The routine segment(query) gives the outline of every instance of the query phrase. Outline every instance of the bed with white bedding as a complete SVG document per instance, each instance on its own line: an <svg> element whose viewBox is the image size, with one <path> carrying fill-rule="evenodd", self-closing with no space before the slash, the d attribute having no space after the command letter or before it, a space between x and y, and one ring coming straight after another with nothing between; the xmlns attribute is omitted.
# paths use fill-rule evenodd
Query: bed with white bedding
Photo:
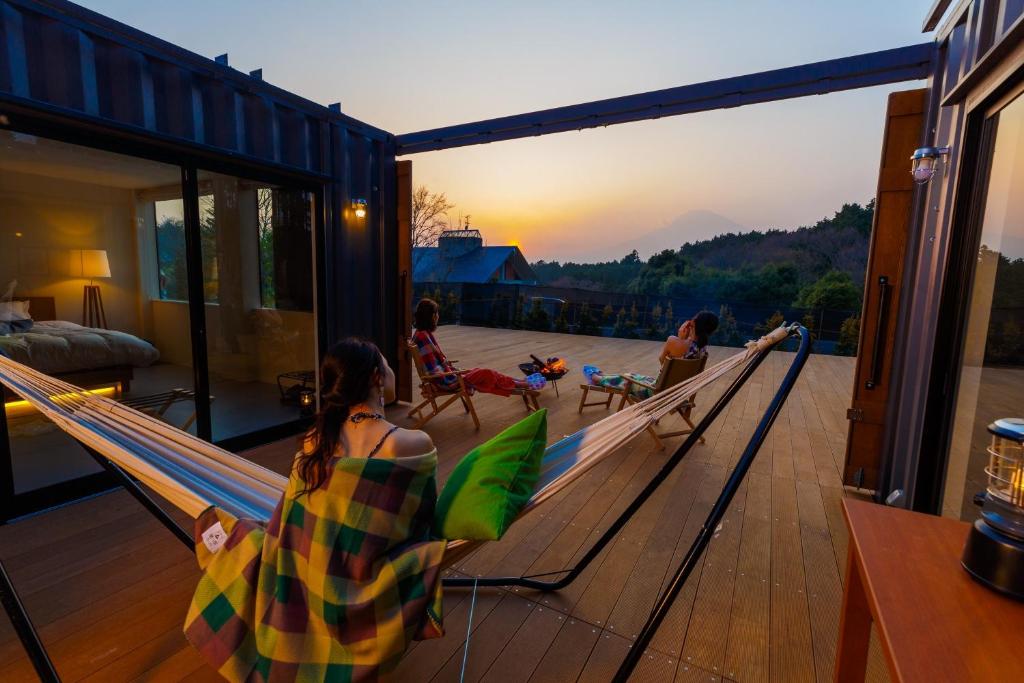
<svg viewBox="0 0 1024 683"><path fill-rule="evenodd" d="M58 376L77 385L88 388L117 385L122 392L128 392L134 368L152 365L160 358L159 351L151 344L133 335L118 331L85 327L71 322L56 320L54 297L16 297L6 302L0 302L0 352L39 371ZM5 398L14 396L5 388L2 394ZM19 322L18 318L28 318Z"/></svg>
<svg viewBox="0 0 1024 683"><path fill-rule="evenodd" d="M66 321L34 321L31 330L0 336L0 351L15 360L47 374L62 374L117 366L146 367L159 360L159 352L152 344L130 334L114 330L90 328Z"/></svg>

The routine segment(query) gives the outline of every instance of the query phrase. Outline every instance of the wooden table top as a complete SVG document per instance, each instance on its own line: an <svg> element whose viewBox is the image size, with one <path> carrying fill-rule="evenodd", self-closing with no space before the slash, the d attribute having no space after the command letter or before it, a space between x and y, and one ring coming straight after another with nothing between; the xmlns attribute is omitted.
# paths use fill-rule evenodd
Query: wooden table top
<svg viewBox="0 0 1024 683"><path fill-rule="evenodd" d="M974 581L959 564L970 523L849 499L843 500L851 542L856 545L865 591L890 665L903 681L970 681L1024 680L1024 604L1002 596Z"/></svg>

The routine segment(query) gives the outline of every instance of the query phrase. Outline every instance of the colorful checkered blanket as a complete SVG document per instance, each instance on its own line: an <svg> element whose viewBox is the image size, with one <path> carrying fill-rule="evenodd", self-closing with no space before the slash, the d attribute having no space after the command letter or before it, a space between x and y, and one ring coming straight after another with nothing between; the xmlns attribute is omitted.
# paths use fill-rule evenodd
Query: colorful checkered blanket
<svg viewBox="0 0 1024 683"><path fill-rule="evenodd" d="M308 494L297 495L303 485L294 473L272 518L265 526L247 519L237 520L218 508L210 508L197 522L197 558L204 571L191 604L184 629L188 639L220 674L233 681L373 681L387 678L412 640L442 636L440 565L446 544L429 537L436 499L436 452L415 458L389 459L336 458L326 486Z"/></svg>

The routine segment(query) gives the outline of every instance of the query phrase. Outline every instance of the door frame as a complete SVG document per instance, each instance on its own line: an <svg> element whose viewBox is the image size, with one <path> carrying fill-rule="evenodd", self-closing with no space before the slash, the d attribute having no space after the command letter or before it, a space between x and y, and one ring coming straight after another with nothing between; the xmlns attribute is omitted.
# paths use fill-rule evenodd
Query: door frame
<svg viewBox="0 0 1024 683"><path fill-rule="evenodd" d="M941 509L953 430L953 420L959 388L959 381L977 252L980 244L989 179L1000 111L1018 97L1024 97L1024 65L1012 77L971 104L967 115L961 144L963 149L951 226L951 241L936 327L941 333L936 336L925 407L925 414L919 452L933 456L920 458L915 475L912 509L939 515Z"/></svg>

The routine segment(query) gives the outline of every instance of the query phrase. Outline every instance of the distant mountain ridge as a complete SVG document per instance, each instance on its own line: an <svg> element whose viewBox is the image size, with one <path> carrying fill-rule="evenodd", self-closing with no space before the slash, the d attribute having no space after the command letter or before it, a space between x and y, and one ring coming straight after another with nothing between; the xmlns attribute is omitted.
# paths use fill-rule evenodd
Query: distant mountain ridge
<svg viewBox="0 0 1024 683"><path fill-rule="evenodd" d="M645 237L623 244L625 256L617 260L599 263L549 262L542 261L532 264L542 283L564 286L643 293L653 288L664 289L666 279L674 276L691 278L690 289L701 289L699 281L726 275L734 279L750 279L765 269L787 268L791 274L785 276L793 287L802 287L815 281L830 271L839 271L848 275L857 288L863 287L874 206L873 200L866 205L846 204L832 216L796 230L732 231L662 250L645 259L640 256L638 246ZM681 218L703 212L690 212ZM665 234L666 228L654 232Z"/></svg>
<svg viewBox="0 0 1024 683"><path fill-rule="evenodd" d="M666 249L677 250L686 243L709 240L718 235L729 233L743 233L750 229L718 213L707 210L692 210L678 216L664 227L643 234L637 237L600 251L617 257L635 250L641 259L645 259Z"/></svg>
<svg viewBox="0 0 1024 683"><path fill-rule="evenodd" d="M847 273L859 287L863 284L867 263L867 254L874 205L873 201L862 207L856 204L845 204L833 217L820 220L814 225L789 231L777 229L721 234L710 239L685 243L679 253L688 260L706 267L726 270L755 269L771 264L790 263L796 266L804 280L810 280L829 270L837 270Z"/></svg>

